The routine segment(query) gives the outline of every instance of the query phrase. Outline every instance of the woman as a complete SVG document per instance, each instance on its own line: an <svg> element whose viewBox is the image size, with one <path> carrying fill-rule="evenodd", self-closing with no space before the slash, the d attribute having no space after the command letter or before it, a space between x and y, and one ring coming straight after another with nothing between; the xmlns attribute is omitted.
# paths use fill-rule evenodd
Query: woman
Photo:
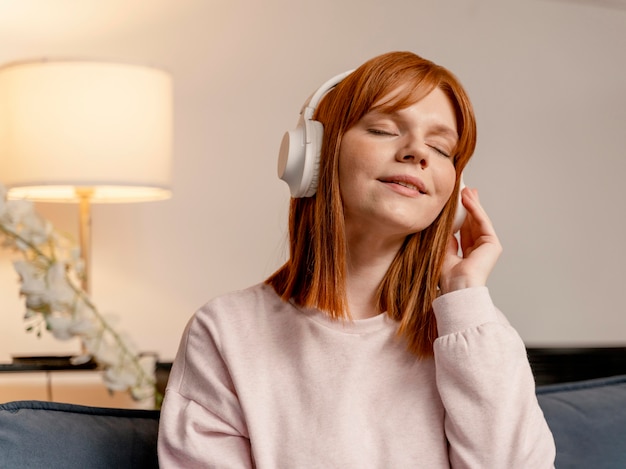
<svg viewBox="0 0 626 469"><path fill-rule="evenodd" d="M313 116L323 126L318 185L315 176L305 195L290 201L290 259L264 283L214 299L198 311L186 328L169 381L161 417L159 456L162 467L351 468L553 468L555 445L534 394L534 382L521 339L492 303L485 283L502 249L475 190L464 188L461 201L468 214L460 232L460 251L452 232L462 171L475 149L475 119L468 97L454 76L443 68L408 52L393 52L369 60L324 94Z"/></svg>

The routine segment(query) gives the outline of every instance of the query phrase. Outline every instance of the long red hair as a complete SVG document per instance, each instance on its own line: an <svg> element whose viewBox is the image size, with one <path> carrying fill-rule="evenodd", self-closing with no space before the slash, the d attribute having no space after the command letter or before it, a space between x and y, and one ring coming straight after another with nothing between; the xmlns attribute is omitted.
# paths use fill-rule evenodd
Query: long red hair
<svg viewBox="0 0 626 469"><path fill-rule="evenodd" d="M458 197L460 175L473 153L476 142L476 124L472 106L466 93L457 78L446 69L410 52L391 52L368 60L325 95L313 116L325 126L320 161L319 183L316 195L306 198L291 198L289 218L290 256L287 262L265 281L286 301L291 299L301 306L321 309L334 319L349 318L345 278L347 253L343 209L338 180L339 151L343 135L379 102L381 98L398 89L403 90L391 100L380 105L379 109L390 112L410 106L436 88L441 89L451 101L456 113L458 139L453 156L457 179L453 194L435 221L423 231L408 236L392 262L378 289L378 307L399 322L399 334L405 337L410 350L421 357L431 356L437 332L436 322L431 304L438 295L438 285L447 242L451 233Z"/></svg>

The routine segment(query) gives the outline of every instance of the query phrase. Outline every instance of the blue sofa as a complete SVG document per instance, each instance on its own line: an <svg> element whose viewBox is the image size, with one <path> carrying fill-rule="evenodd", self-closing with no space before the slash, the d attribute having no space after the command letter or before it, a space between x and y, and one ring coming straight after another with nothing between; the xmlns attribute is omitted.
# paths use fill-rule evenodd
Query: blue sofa
<svg viewBox="0 0 626 469"><path fill-rule="evenodd" d="M538 400L554 436L557 450L556 469L626 469L626 374L612 377L540 386L537 389Z"/></svg>
<svg viewBox="0 0 626 469"><path fill-rule="evenodd" d="M159 411L153 410L118 409L93 407L42 401L18 401L0 404L0 469L91 469L158 468L156 449Z"/></svg>
<svg viewBox="0 0 626 469"><path fill-rule="evenodd" d="M18 401L0 405L0 469L43 468L47 469L158 468L156 447L159 411L108 409L65 404L34 401ZM556 469L626 469L626 374L613 377L539 386L537 392L538 399L554 435L557 447Z"/></svg>

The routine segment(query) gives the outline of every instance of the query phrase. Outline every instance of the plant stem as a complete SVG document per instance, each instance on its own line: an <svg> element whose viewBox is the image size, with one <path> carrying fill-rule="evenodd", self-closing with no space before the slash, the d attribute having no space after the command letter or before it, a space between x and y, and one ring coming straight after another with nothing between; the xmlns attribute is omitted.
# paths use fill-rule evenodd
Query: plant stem
<svg viewBox="0 0 626 469"><path fill-rule="evenodd" d="M148 374L141 365L139 356L130 349L122 338L105 319L98 310L86 292L80 287L76 285L70 276L66 271L65 279L74 292L78 297L91 311L93 316L98 322L102 330L103 335L106 333L110 335L120 351L120 355L124 360L129 359L138 374L139 379L136 384L140 386L145 383L153 387L154 391L155 402L158 403L162 398L156 387L156 379ZM18 233L0 224L0 231L13 240L23 243L27 248L33 252L34 258L44 262L48 268L55 263L53 244L51 248L52 257L47 256L38 246L23 237ZM26 257L25 249L21 249L24 255Z"/></svg>

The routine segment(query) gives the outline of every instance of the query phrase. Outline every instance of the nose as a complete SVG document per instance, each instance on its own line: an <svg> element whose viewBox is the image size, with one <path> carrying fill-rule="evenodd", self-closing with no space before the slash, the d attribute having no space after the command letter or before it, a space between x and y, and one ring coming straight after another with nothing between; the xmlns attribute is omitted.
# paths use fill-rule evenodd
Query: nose
<svg viewBox="0 0 626 469"><path fill-rule="evenodd" d="M407 144L401 147L396 154L396 160L400 162L418 164L423 168L428 167L430 158L427 146L422 142L420 143L418 139L411 139Z"/></svg>

